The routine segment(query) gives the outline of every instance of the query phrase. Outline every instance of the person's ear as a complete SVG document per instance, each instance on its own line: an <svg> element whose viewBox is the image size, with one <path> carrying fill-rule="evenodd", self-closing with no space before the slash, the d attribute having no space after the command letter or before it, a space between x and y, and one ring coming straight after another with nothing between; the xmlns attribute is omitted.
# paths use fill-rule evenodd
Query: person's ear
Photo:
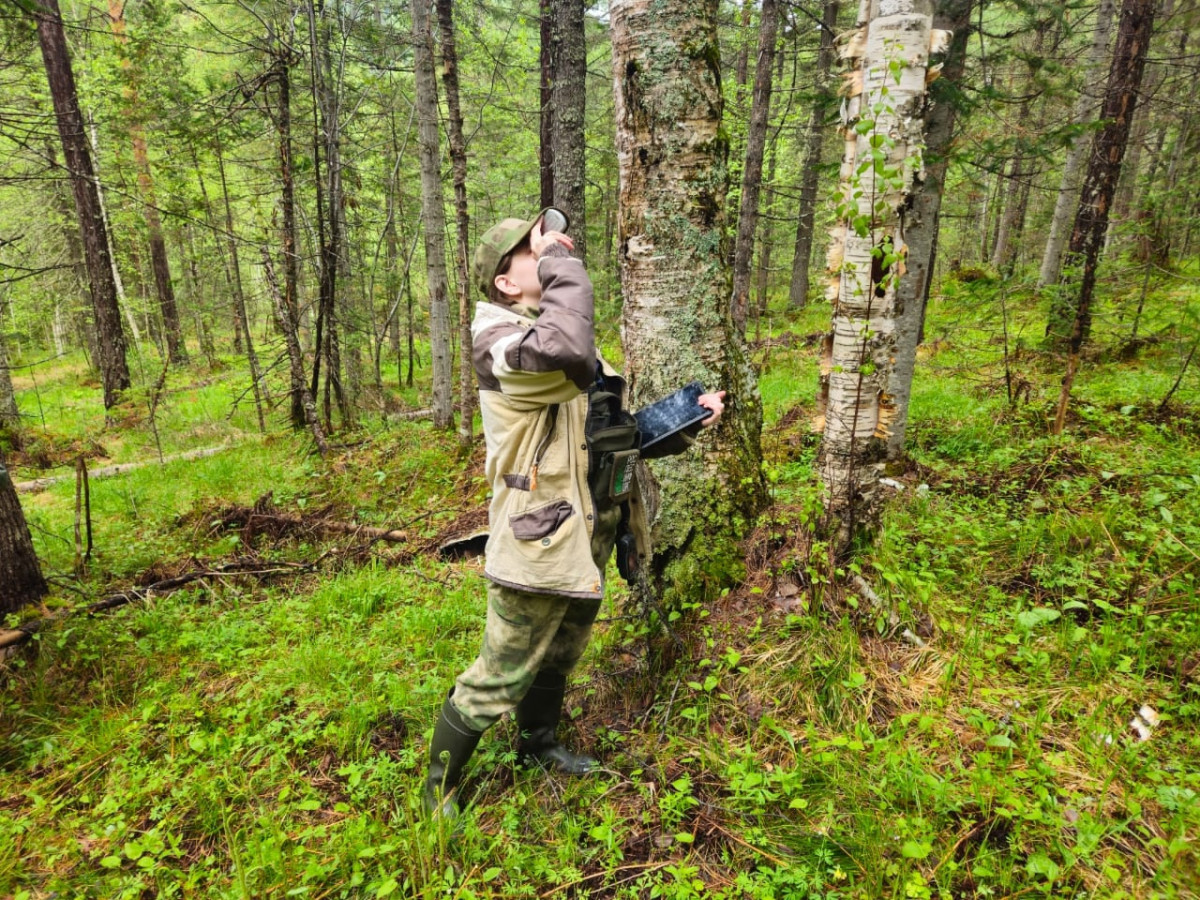
<svg viewBox="0 0 1200 900"><path fill-rule="evenodd" d="M494 279L494 285L502 294L512 297L518 297L521 293L521 289L506 275L497 275Z"/></svg>

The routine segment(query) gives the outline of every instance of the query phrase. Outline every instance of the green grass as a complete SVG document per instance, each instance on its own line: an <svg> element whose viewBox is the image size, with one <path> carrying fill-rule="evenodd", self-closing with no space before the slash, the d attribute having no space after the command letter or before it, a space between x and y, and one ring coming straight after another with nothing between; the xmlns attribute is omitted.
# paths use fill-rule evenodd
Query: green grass
<svg viewBox="0 0 1200 900"><path fill-rule="evenodd" d="M306 534L250 541L213 523L220 507L251 504L270 490L284 512L407 528L420 545L484 502L487 489L454 444L422 423L362 423L324 463L273 417L272 434L260 441L248 407L225 419L244 379L237 367L210 376L173 372L164 453L238 436L236 445L208 459L149 467L91 485L98 555L82 590L95 596L154 566L173 570L250 554L265 562L320 561L308 574L212 577L173 594L94 618L70 617L6 662L0 718L0 895L19 897L663 897L668 898L1197 897L1200 816L1200 374L1186 378L1165 415L1156 407L1178 375L1180 331L1121 361L1090 357L1079 377L1065 435L1047 435L1063 362L1036 346L1043 305L1013 291L1009 327L1025 337L1011 364L1030 389L1008 403L995 285L950 285L932 307L909 420L912 459L877 537L855 563L906 624L929 636L924 651L901 641L880 615L807 556L807 531L819 501L812 473L816 349L790 338L822 330L828 309L776 315L760 349L767 463L775 501L747 546L748 582L676 623L681 650L627 605L617 579L570 697L569 739L597 751L608 771L593 781L567 781L513 768L513 726L505 721L484 738L465 787L470 809L460 836L420 820L417 791L433 716L454 676L477 652L485 586L477 561L447 563L402 547ZM126 461L157 456L143 420L104 430L102 409L72 363L38 376L48 435L99 440ZM48 570L70 571L73 483L21 497ZM1187 288L1167 285L1151 292L1145 333L1159 333L1195 300ZM1161 719L1145 743L1128 726L1144 704ZM1115 346L1121 322L1098 319L1097 346Z"/></svg>

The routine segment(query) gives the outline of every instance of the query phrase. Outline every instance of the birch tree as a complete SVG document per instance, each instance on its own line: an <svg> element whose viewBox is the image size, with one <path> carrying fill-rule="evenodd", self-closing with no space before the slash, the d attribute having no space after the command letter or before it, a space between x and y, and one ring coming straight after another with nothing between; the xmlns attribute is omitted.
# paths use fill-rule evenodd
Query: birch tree
<svg viewBox="0 0 1200 900"><path fill-rule="evenodd" d="M829 289L834 311L831 333L824 340L821 358L818 427L823 433L818 460L835 551L845 550L854 534L876 516L888 438L896 426L898 411L890 384L902 316L896 297L907 273L903 212L923 176L926 79L932 43L940 50L950 35L932 30L933 0L862 0L857 27L841 51L850 64L843 115L844 154L842 168L841 224L830 247L830 267L836 276Z"/></svg>
<svg viewBox="0 0 1200 900"><path fill-rule="evenodd" d="M716 24L718 1L617 0L611 7L619 179L619 250L626 366L635 408L665 396L695 378L709 390L728 390L726 414L718 426L703 434L692 452L652 465L658 499L651 510L657 532L651 574L668 601L699 597L737 573L742 565L736 542L751 525L764 497L759 440L762 414L756 383L729 312L730 282L725 260L728 139L721 126L723 104Z"/></svg>

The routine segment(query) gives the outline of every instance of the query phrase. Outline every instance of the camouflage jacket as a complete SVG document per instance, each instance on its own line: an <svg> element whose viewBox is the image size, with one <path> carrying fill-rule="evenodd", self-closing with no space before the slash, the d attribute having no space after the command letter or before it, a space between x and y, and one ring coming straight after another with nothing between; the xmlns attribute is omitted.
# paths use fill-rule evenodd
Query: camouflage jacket
<svg viewBox="0 0 1200 900"><path fill-rule="evenodd" d="M618 386L624 400L625 381L597 355L594 338L592 286L581 262L571 257L545 256L537 264L542 290L540 312L479 301L472 325L473 350L487 450L486 475L492 488L485 574L493 582L522 590L591 599L602 595L602 575L591 558L591 538L596 517L595 506L588 487L588 453L585 435L589 395L599 361L609 386ZM650 549L641 493L636 488L631 499L631 526L644 562Z"/></svg>

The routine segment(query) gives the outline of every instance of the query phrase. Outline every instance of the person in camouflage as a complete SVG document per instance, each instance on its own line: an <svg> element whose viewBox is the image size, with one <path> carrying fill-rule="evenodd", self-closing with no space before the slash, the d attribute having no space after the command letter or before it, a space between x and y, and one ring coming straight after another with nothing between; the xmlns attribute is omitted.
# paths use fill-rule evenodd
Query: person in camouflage
<svg viewBox="0 0 1200 900"><path fill-rule="evenodd" d="M634 418L623 408L625 381L595 351L592 286L581 262L572 256L563 213L546 209L531 220L506 219L485 233L474 255L474 276L487 301L478 303L472 325L473 352L487 452L486 475L492 490L484 575L489 579L487 614L481 652L450 689L434 728L423 798L427 812L448 817L458 815L457 785L484 731L508 711L514 712L520 733L518 755L522 762L569 774L586 774L597 767L596 759L570 751L556 740L568 678L585 649L603 597L604 573L622 521L627 523L643 560L648 553L648 532L636 483L614 489L613 461L635 457L639 438ZM715 424L723 411L723 391L699 399L713 414L702 424ZM666 452L677 452L692 442L689 436ZM559 230L541 230L555 216Z"/></svg>

